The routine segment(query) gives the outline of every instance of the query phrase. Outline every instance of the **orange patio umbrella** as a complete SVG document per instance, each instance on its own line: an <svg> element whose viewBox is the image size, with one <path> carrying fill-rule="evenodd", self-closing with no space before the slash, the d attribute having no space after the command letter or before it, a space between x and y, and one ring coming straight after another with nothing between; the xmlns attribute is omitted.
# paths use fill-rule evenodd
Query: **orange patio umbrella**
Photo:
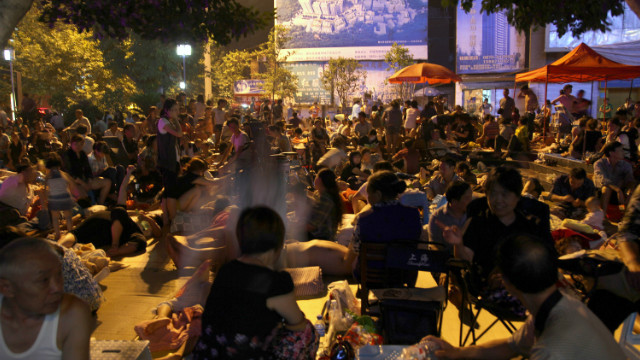
<svg viewBox="0 0 640 360"><path fill-rule="evenodd" d="M458 82L462 80L455 73L444 67L436 64L426 63L417 63L404 68L400 70L390 77L388 81L393 84L398 84L406 82L409 83L427 83L431 85L438 84L446 84L452 82Z"/></svg>

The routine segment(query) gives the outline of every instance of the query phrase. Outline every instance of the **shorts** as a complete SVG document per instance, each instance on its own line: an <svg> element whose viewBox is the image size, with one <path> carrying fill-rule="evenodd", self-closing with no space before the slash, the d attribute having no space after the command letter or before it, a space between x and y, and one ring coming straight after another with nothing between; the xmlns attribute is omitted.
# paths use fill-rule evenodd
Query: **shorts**
<svg viewBox="0 0 640 360"><path fill-rule="evenodd" d="M177 173L166 169L160 168L164 190L162 194L162 198L177 198L176 194L177 182Z"/></svg>
<svg viewBox="0 0 640 360"><path fill-rule="evenodd" d="M388 126L387 125L386 130L387 135L397 135L401 133L401 127L397 126Z"/></svg>
<svg viewBox="0 0 640 360"><path fill-rule="evenodd" d="M49 210L54 211L70 211L75 205L75 203L71 197L67 195L65 195L59 198L53 197L48 198L48 206Z"/></svg>

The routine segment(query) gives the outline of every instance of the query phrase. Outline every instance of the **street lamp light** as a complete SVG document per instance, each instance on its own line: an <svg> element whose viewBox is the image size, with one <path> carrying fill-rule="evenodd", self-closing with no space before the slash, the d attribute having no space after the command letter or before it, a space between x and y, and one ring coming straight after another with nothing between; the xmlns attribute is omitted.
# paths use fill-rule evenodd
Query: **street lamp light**
<svg viewBox="0 0 640 360"><path fill-rule="evenodd" d="M15 123L16 104L15 89L13 71L14 49L5 49L3 53L4 53L4 59L9 62L10 66L11 86L11 93L10 97L12 121Z"/></svg>
<svg viewBox="0 0 640 360"><path fill-rule="evenodd" d="M190 56L192 52L192 47L188 44L179 44L181 45L177 45L177 49L176 51L178 56L182 56L183 58L183 80L180 84L180 88L185 90L186 86L186 56Z"/></svg>

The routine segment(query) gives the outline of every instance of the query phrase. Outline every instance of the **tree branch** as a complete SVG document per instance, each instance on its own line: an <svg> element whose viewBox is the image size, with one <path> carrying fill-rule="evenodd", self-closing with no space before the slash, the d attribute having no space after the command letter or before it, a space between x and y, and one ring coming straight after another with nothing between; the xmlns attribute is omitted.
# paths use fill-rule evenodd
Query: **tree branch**
<svg viewBox="0 0 640 360"><path fill-rule="evenodd" d="M2 0L0 3L0 44L3 50L6 46L16 26L32 6L33 0Z"/></svg>

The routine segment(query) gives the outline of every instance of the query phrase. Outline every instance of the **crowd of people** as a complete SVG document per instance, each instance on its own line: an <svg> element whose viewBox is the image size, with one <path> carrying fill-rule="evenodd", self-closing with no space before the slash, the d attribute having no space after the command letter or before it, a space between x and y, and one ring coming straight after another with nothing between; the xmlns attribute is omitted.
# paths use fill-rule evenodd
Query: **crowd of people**
<svg viewBox="0 0 640 360"><path fill-rule="evenodd" d="M603 295L626 304L615 309L594 306L591 310L556 291L557 259L568 247L553 247L571 239L554 237L552 218L571 221L603 234L598 244L581 241L575 250L603 245L615 248L626 266L629 285L640 292L639 248L640 190L637 186L639 117L624 108L602 119L587 118L584 96L572 97L570 87L548 104L561 103L567 110L568 128L558 114L552 122L550 104L540 109L534 92L525 85L518 96L525 98L526 109L521 116L506 88L495 118L490 108L479 118L457 106L450 110L441 95L421 107L417 100L383 103L355 99L351 113L324 119L316 102L305 118L295 109L284 110L282 100L235 108L222 98L215 104L202 96L189 100L184 94L164 99L143 114L110 114L89 121L78 108L73 122L65 124L60 113L45 117L31 111L13 121L0 116L0 159L6 167L0 176L0 358L21 358L26 352L33 358L88 358L90 312L98 309L102 292L70 249L89 243L114 258L144 253L150 239L159 239L178 268L211 262L216 274L212 286L201 291L202 329L169 358L180 358L190 352L197 359L226 358L313 358L319 338L295 301L293 280L282 268L320 266L323 273L360 279L360 245L365 242L382 243L432 241L453 257L470 262L483 296L510 298L511 310L529 318L513 338L469 349L458 349L439 339L442 355L451 358L508 358L518 353L541 359L557 352L569 358L622 358L611 333L629 313L639 310L635 301L613 293ZM556 151L578 159L593 158L593 177L579 166L556 178L546 192L538 178L525 178L515 166L471 166L465 151L484 147L496 158L531 159L531 153L548 145L546 135L556 132ZM579 332L592 346L585 348L565 338ZM459 307L459 294L454 283L450 302ZM399 279L399 286L415 280Z"/></svg>

